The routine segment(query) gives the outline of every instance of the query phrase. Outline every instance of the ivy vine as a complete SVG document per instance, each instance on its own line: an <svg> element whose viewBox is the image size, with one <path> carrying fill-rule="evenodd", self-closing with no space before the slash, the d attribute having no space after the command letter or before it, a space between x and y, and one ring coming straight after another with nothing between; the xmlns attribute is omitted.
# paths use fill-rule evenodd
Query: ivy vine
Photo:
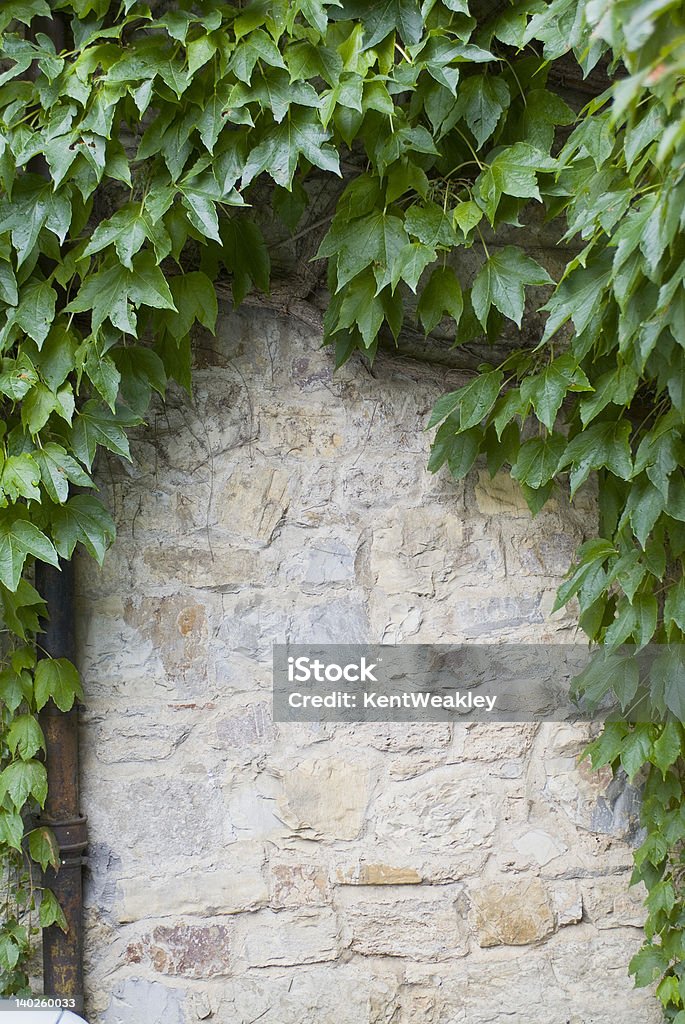
<svg viewBox="0 0 685 1024"><path fill-rule="evenodd" d="M27 961L36 927L65 922L54 896L34 883L30 863L57 864L54 837L33 821L47 794L38 711L51 699L65 711L81 693L78 674L67 662L34 657L42 601L31 581L35 559L55 565L81 545L100 563L115 535L112 519L94 491L91 468L100 447L129 459L128 433L171 378L190 388L191 336L196 325L215 329L218 285L230 280L236 304L253 288L269 290L270 263L259 212L265 198L289 233L306 223L313 179L340 181L333 219L316 255L327 263L329 300L323 327L340 365L357 349L373 358L381 336L397 337L410 320L426 333L451 323L456 345L499 338L506 320L519 327L537 289L547 287L546 328L534 346L516 346L436 405L430 469L464 477L482 454L493 473L507 466L536 514L557 487L573 496L592 474L599 484L600 532L581 547L556 603L579 602L581 628L604 648L682 641L685 634L685 79L685 17L675 0L525 0L504 6L469 0L257 0L231 4L210 0L151 5L132 0L5 0L0 11L0 606L6 640L0 682L0 859L6 916L0 926L0 995L27 991ZM645 777L644 843L636 853L634 877L648 888L646 942L629 967L641 986L655 982L668 1020L685 1023L685 800L683 789L685 673L675 647L655 662L649 686L654 723L613 722L589 750L593 761ZM575 246L558 284L526 251L526 217L541 208ZM586 76L599 66L609 86L579 113L550 84L550 72L576 64ZM457 256L471 246L481 255L475 279L466 281ZM628 706L639 685L627 670L618 696ZM585 690L600 698L602 683L588 678Z"/></svg>

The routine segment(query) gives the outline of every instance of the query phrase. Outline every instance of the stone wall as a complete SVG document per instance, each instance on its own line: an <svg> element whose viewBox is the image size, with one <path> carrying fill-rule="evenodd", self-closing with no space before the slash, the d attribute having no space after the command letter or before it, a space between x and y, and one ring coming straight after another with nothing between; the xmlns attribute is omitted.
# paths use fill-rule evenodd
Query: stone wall
<svg viewBox="0 0 685 1024"><path fill-rule="evenodd" d="M83 808L90 818L91 849L87 893L87 973L92 1024L409 1024L612 1024L616 1020L651 1024L661 1019L651 993L634 991L625 966L641 940L642 894L627 885L636 830L636 792L576 763L588 731L574 726L274 725L270 717L270 654L273 641L552 641L573 638L575 625L569 613L550 615L555 588L593 514L592 500L549 505L534 522L508 479L476 470L464 485L427 474L427 415L436 396L460 382L454 371L381 356L371 372L356 360L335 375L316 329L271 311L222 315L219 337L200 348L193 401L174 393L133 446L133 466L102 462L99 477L120 531L103 573L80 561L80 653L87 697L83 720Z"/></svg>

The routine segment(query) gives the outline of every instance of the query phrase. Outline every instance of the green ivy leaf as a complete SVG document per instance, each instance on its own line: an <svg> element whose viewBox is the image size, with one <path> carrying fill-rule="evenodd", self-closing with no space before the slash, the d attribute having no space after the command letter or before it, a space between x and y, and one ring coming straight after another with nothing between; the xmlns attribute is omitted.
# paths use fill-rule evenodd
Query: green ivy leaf
<svg viewBox="0 0 685 1024"><path fill-rule="evenodd" d="M209 330L214 333L218 311L217 299L214 287L210 279L204 273L197 271L171 277L169 284L177 313L170 313L166 319L167 328L177 341L185 337L196 320ZM263 283L266 278L268 284L268 265L265 272L263 264L259 263L256 272L257 278Z"/></svg>
<svg viewBox="0 0 685 1024"><path fill-rule="evenodd" d="M84 257L100 252L109 246L113 245L120 263L129 270L133 269L132 257L141 249L147 235L145 218L141 215L139 205L129 204L113 214L109 219L102 222L97 226L84 252Z"/></svg>
<svg viewBox="0 0 685 1024"><path fill-rule="evenodd" d="M625 597L619 601L616 618L606 631L604 642L609 646L617 646L632 638L642 647L651 640L656 628L658 611L656 599L652 593L638 593L630 603Z"/></svg>
<svg viewBox="0 0 685 1024"><path fill-rule="evenodd" d="M12 522L0 520L0 582L13 592L17 590L26 558L30 555L54 566L58 565L57 553L49 539L34 524L23 519L17 519Z"/></svg>
<svg viewBox="0 0 685 1024"><path fill-rule="evenodd" d="M516 462L512 468L512 476L520 482L534 489L538 489L549 482L556 473L560 460L566 448L566 439L563 435L552 432L543 437L531 438L521 446Z"/></svg>
<svg viewBox="0 0 685 1024"><path fill-rule="evenodd" d="M479 453L482 437L481 431L475 427L469 430L461 431L454 438L447 454L447 460L450 471L455 480L459 480L465 477L471 469Z"/></svg>
<svg viewBox="0 0 685 1024"><path fill-rule="evenodd" d="M458 95L456 113L463 117L480 147L491 137L510 102L510 93L504 78L486 74L477 74L464 79L460 85Z"/></svg>
<svg viewBox="0 0 685 1024"><path fill-rule="evenodd" d="M364 49L368 50L380 43L394 30L398 31L405 44L413 44L418 42L423 32L423 21L418 0L360 0L341 0L338 10L331 10L328 16L337 19L360 19L364 27Z"/></svg>
<svg viewBox="0 0 685 1024"><path fill-rule="evenodd" d="M31 759L26 761L12 761L0 774L0 800L9 797L17 811L21 810L31 796L41 806L43 806L47 793L47 773L44 765L37 761Z"/></svg>
<svg viewBox="0 0 685 1024"><path fill-rule="evenodd" d="M493 370L480 374L467 384L438 400L435 405L429 424L429 428L439 423L458 409L460 417L459 425L461 430L466 430L481 422L492 408L499 394L503 378L503 371Z"/></svg>
<svg viewBox="0 0 685 1024"><path fill-rule="evenodd" d="M656 695L657 699L662 698L665 705L678 721L685 721L685 658L679 645L675 645L659 653L652 664L650 681L652 692Z"/></svg>
<svg viewBox="0 0 685 1024"><path fill-rule="evenodd" d="M76 494L62 506L54 510L52 517L52 534L58 553L65 558L71 558L76 543L80 541L101 566L106 552L114 539L116 531L115 525L110 515L97 498L89 495Z"/></svg>
<svg viewBox="0 0 685 1024"><path fill-rule="evenodd" d="M29 844L29 852L33 860L40 865L44 872L48 866L58 868L60 861L60 855L59 846L51 829L41 826L31 831L28 836Z"/></svg>
<svg viewBox="0 0 685 1024"><path fill-rule="evenodd" d="M0 843L5 843L11 848L18 851L21 851L24 834L24 822L20 813L15 808L0 808ZM0 965L7 962L6 958L0 950Z"/></svg>
<svg viewBox="0 0 685 1024"><path fill-rule="evenodd" d="M114 413L97 400L91 400L84 405L75 418L71 436L71 443L74 451L79 460L90 469L94 459L97 445L101 445L116 454L130 460L129 442L124 428L138 421L138 417L127 416L120 410Z"/></svg>
<svg viewBox="0 0 685 1024"><path fill-rule="evenodd" d="M463 312L464 304L460 283L453 269L448 266L435 268L421 294L417 308L418 316L427 335L439 324L445 314L450 315L457 325Z"/></svg>
<svg viewBox="0 0 685 1024"><path fill-rule="evenodd" d="M658 738L653 744L650 761L658 767L665 780L668 770L680 757L683 744L683 728L681 724L670 719L664 726Z"/></svg>
<svg viewBox="0 0 685 1024"><path fill-rule="evenodd" d="M262 291L268 293L270 281L270 260L268 251L260 229L253 221L243 217L236 217L222 221L220 228L222 243L222 258L227 268L233 275L233 297L237 306L248 292L252 284Z"/></svg>
<svg viewBox="0 0 685 1024"><path fill-rule="evenodd" d="M66 658L45 658L38 661L34 676L34 686L36 706L40 711L51 698L55 705L63 712L69 711L76 700L83 698L83 691L79 675L75 667Z"/></svg>
<svg viewBox="0 0 685 1024"><path fill-rule="evenodd" d="M53 892L47 888L43 888L41 896L41 900L39 910L39 919L41 928L47 928L53 925L58 926L65 934L68 930L68 925L63 911Z"/></svg>
<svg viewBox="0 0 685 1024"><path fill-rule="evenodd" d="M566 353L550 363L548 367L536 376L529 376L522 382L520 392L522 400L531 403L540 421L551 431L564 398L568 392L591 391L592 386L574 358L570 353Z"/></svg>
<svg viewBox="0 0 685 1024"><path fill-rule="evenodd" d="M3 466L0 478L0 488L10 501L16 501L23 496L27 501L40 500L40 490L38 485L40 481L40 469L31 454L8 457Z"/></svg>
<svg viewBox="0 0 685 1024"><path fill-rule="evenodd" d="M548 273L534 260L514 246L507 246L488 258L477 275L473 285L471 296L473 308L481 324L486 328L489 313L492 305L520 327L523 314L525 298L525 286L552 284L552 280Z"/></svg>
<svg viewBox="0 0 685 1024"><path fill-rule="evenodd" d="M16 717L11 722L6 734L6 742L12 756L18 756L24 761L33 758L39 750L46 751L45 740L40 726L32 714L24 714Z"/></svg>
<svg viewBox="0 0 685 1024"><path fill-rule="evenodd" d="M131 304L148 306L158 309L175 309L171 293L162 273L156 265L152 252L142 252L133 258L133 271L118 265L97 272L84 281L75 299L65 307L68 312L91 312L92 331L97 331L107 318L116 327L129 334L136 334L135 315Z"/></svg>
<svg viewBox="0 0 685 1024"><path fill-rule="evenodd" d="M32 282L22 291L19 304L15 315L17 323L40 347L47 336L55 316L55 308L57 296L53 288L46 281Z"/></svg>
<svg viewBox="0 0 685 1024"><path fill-rule="evenodd" d="M305 109L300 108L291 114L284 123L276 126L267 133L264 139L250 154L243 170L242 187L247 186L258 175L266 171L278 185L291 189L292 181L300 155L304 156L312 165L340 176L339 157L333 147L326 144L331 135L318 121L315 114Z"/></svg>

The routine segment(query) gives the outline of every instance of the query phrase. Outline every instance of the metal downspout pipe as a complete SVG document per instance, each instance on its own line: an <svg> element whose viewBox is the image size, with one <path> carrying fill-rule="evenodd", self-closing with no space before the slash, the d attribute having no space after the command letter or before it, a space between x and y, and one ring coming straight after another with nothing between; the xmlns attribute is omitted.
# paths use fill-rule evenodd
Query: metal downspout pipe
<svg viewBox="0 0 685 1024"><path fill-rule="evenodd" d="M44 874L44 884L53 891L64 911L68 928L66 934L55 924L43 930L43 982L45 995L74 998L81 1010L84 990L83 973L82 877L87 838L87 820L80 812L79 789L79 713L77 704L68 712L61 712L51 700L39 715L46 742L46 764L48 779L48 796L39 823L47 826L54 832L59 848L60 865L57 871L49 867ZM45 630L40 639L39 656L75 659L73 595L74 581L74 564L61 560L61 571L44 563L36 564L36 587L47 603L49 618L43 625Z"/></svg>

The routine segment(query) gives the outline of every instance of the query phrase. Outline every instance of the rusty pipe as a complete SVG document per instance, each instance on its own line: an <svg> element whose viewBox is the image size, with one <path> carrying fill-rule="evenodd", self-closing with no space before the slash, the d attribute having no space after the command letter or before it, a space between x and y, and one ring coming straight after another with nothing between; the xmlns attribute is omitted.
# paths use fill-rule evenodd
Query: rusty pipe
<svg viewBox="0 0 685 1024"><path fill-rule="evenodd" d="M68 929L65 934L56 924L43 930L43 959L44 991L46 995L75 998L81 1009L84 989L83 977L82 876L87 839L87 819L80 812L79 784L78 705L63 713L50 700L40 715L40 723L45 736L48 795L39 823L47 826L54 832L59 848L59 866L56 870L50 867L44 872L44 884L54 892L65 914ZM74 571L72 563L60 560L60 570L44 563L36 563L36 586L47 605L49 618L44 622L38 657L66 658L73 661L75 653L73 601Z"/></svg>

